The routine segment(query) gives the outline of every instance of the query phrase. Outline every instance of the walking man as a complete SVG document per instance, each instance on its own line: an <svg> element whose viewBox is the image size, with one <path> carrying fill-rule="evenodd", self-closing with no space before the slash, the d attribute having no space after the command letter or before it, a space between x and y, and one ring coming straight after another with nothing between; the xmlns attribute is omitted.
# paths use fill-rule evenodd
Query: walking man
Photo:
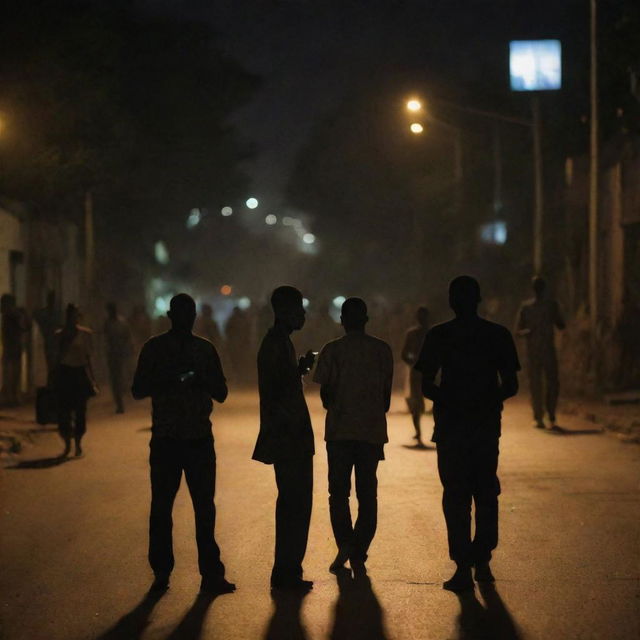
<svg viewBox="0 0 640 640"><path fill-rule="evenodd" d="M124 413L124 403L123 399L125 371L129 367L128 363L133 353L133 337L129 326L125 319L118 314L116 302L110 302L106 304L107 317L103 327L105 342L106 355L112 393L117 413Z"/></svg>
<svg viewBox="0 0 640 640"><path fill-rule="evenodd" d="M565 323L556 300L548 295L546 283L542 277L537 276L531 281L535 297L524 302L520 308L516 328L516 335L526 338L530 392L535 428L545 429L544 417L545 407L552 429L556 428L556 410L559 393L558 365L554 340L554 327L560 330L565 329Z"/></svg>
<svg viewBox="0 0 640 640"><path fill-rule="evenodd" d="M210 419L213 399L221 403L227 398L227 388L219 358L214 346L206 340L191 334L196 315L195 301L182 292L171 299L168 315L171 322L170 330L147 341L141 350L132 388L134 399L152 398L152 435L150 445L150 464L152 496L149 535L149 561L155 575L152 591L167 590L174 561L172 542L172 507L184 472L194 508L199 569L202 577L201 592L212 594L230 593L236 586L225 579L225 569L220 558L220 551L214 537L215 517L214 495L215 489L216 459Z"/></svg>
<svg viewBox="0 0 640 640"><path fill-rule="evenodd" d="M416 363L429 327L429 312L426 307L422 306L417 309L416 317L418 324L407 331L401 354L402 360L409 366L409 393L406 401L412 418L415 434L416 446L420 448L427 448L422 439L421 430L421 417L425 412L425 404L422 392L422 375L413 367Z"/></svg>
<svg viewBox="0 0 640 640"><path fill-rule="evenodd" d="M302 562L306 551L312 504L314 439L311 422L302 387L302 377L314 366L315 354L310 351L298 360L289 334L304 327L305 313L301 291L289 286L280 286L273 291L271 302L275 317L274 323L263 339L257 357L260 404L260 429L252 459L274 466L277 487L275 559L271 576L271 588L307 592L314 584L302 578L303 573Z"/></svg>
<svg viewBox="0 0 640 640"><path fill-rule="evenodd" d="M456 563L457 568L452 578L442 585L446 589L457 592L473 589L471 570L475 566L475 579L479 582L494 581L489 565L492 553L498 542L498 498L500 487L497 472L503 401L518 392L517 372L520 367L512 336L506 328L477 316L477 308L481 299L479 283L471 276L458 276L449 285L449 304L457 317L434 327L427 333L416 367L423 375L423 394L434 402L434 440L437 445L438 469L443 489L443 508L447 529L450 558ZM471 539L471 512L472 500L475 506L475 537ZM434 382L439 371L441 376L439 385Z"/></svg>
<svg viewBox="0 0 640 640"><path fill-rule="evenodd" d="M331 524L339 551L329 570L337 574L348 560L356 576L366 575L365 563L368 550L377 527L377 463L384 458L383 446L388 441L386 415L389 410L393 375L393 358L390 346L386 342L365 333L365 326L368 320L366 303L360 298L349 298L342 304L341 319L346 335L330 342L322 350L314 376L314 381L320 383L323 406L327 409L325 436L328 459L329 500ZM351 489L351 476L354 469L358 511L356 523L352 526L349 500Z"/></svg>

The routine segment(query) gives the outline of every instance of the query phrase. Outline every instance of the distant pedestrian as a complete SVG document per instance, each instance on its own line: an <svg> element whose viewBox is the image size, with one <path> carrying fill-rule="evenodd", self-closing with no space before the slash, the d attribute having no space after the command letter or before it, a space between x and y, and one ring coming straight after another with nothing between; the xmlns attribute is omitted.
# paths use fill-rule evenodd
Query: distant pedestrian
<svg viewBox="0 0 640 640"><path fill-rule="evenodd" d="M201 305L201 310L196 320L194 328L194 332L198 335L208 340L219 350L221 349L222 343L220 332L217 324L213 316L213 309L211 305L205 303Z"/></svg>
<svg viewBox="0 0 640 640"><path fill-rule="evenodd" d="M103 328L105 343L106 356L112 393L117 413L124 413L124 401L125 381L127 366L133 354L133 340L130 328L125 319L118 314L116 302L110 302L106 305L107 317Z"/></svg>
<svg viewBox="0 0 640 640"><path fill-rule="evenodd" d="M262 341L257 358L260 401L260 429L252 459L268 464L273 464L278 492L276 508L275 558L271 576L272 588L305 592L312 588L313 583L302 578L303 572L302 563L306 550L312 505L314 436L302 386L302 377L313 367L315 355L310 351L298 360L289 334L301 329L306 321L302 294L292 286L280 286L273 291L271 303L275 318L273 327L268 330Z"/></svg>
<svg viewBox="0 0 640 640"><path fill-rule="evenodd" d="M172 511L175 498L184 472L194 508L199 570L202 577L201 591L210 594L231 593L236 587L225 579L225 570L214 535L216 513L214 504L216 461L210 417L213 407L212 398L221 404L227 397L227 386L216 349L211 343L193 334L192 330L196 315L195 303L191 297L183 293L172 297L168 314L171 322L171 330L147 340L140 354L131 392L136 399L152 397L152 435L150 445L151 507L149 533L149 561L155 576L151 591L167 590L174 563L172 539Z"/></svg>
<svg viewBox="0 0 640 640"><path fill-rule="evenodd" d="M136 357L138 356L143 345L152 336L152 321L143 305L135 305L130 314L128 320L133 339L133 350Z"/></svg>
<svg viewBox="0 0 640 640"><path fill-rule="evenodd" d="M39 328L43 341L44 352L48 375L54 369L56 362L56 352L57 348L56 337L56 332L61 326L60 316L57 304L55 291L48 292L45 306L34 313L34 319Z"/></svg>
<svg viewBox="0 0 640 640"><path fill-rule="evenodd" d="M501 489L497 475L499 438L501 433L501 414L504 400L516 394L518 389L517 372L520 367L512 336L506 328L477 316L477 308L481 298L478 282L470 276L461 276L454 279L449 286L449 304L457 317L434 327L427 334L415 368L423 374L423 393L433 401L435 426L433 439L437 444L438 469L443 489L443 508L448 532L449 554L458 567L452 578L443 584L444 588L456 592L474 589L470 568L475 567L475 579L479 582L494 582L489 563L498 542L498 496ZM475 536L471 539L471 502L475 503ZM434 382L439 371L441 376L439 383Z"/></svg>
<svg viewBox="0 0 640 640"><path fill-rule="evenodd" d="M250 375L249 371L250 361L249 355L250 351L249 347L251 343L251 327L246 313L238 307L235 307L225 326L225 334L229 357L231 363L234 382L243 384L247 382Z"/></svg>
<svg viewBox="0 0 640 640"><path fill-rule="evenodd" d="M53 384L58 398L59 432L65 446L62 457L66 457L70 453L71 440L74 440L76 457L82 455L81 441L86 431L87 400L96 394L98 389L95 379L92 363L92 330L80 325L80 310L73 304L68 304L66 311L65 325L56 333L58 348L57 362L53 376Z"/></svg>
<svg viewBox="0 0 640 640"><path fill-rule="evenodd" d="M426 334L429 328L429 312L426 307L422 306L417 309L416 317L418 324L407 331L401 354L402 359L408 366L408 395L405 399L411 415L415 432L414 438L418 447L427 448L422 439L421 428L421 417L425 412L425 404L422 392L422 374L414 368L423 345Z"/></svg>
<svg viewBox="0 0 640 640"><path fill-rule="evenodd" d="M551 428L557 428L556 419L556 410L559 394L558 364L554 339L554 327L560 330L565 329L565 323L557 302L548 293L546 283L542 277L537 276L531 281L535 297L524 302L520 307L516 328L516 335L526 338L530 393L534 419L534 427L545 429L544 414L546 409Z"/></svg>
<svg viewBox="0 0 640 640"><path fill-rule="evenodd" d="M384 458L384 444L388 441L386 415L390 405L393 373L393 358L390 346L385 342L366 333L365 326L368 320L366 303L360 298L348 298L341 307L341 319L346 335L325 345L320 355L313 381L320 383L323 406L327 409L325 436L328 460L329 500L331 523L338 550L336 557L329 570L338 573L348 559L356 576L366 574L365 561L377 527L377 463ZM352 471L355 472L355 482L358 505L358 517L353 527L349 504Z"/></svg>

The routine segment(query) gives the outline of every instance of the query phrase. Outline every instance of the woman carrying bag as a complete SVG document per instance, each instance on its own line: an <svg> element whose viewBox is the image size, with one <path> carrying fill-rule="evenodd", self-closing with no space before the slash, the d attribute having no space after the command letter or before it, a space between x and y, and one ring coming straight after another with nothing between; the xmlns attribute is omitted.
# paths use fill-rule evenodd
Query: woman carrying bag
<svg viewBox="0 0 640 640"><path fill-rule="evenodd" d="M72 436L75 442L75 456L82 455L81 440L86 430L86 412L88 398L96 395L97 389L91 363L92 341L92 334L91 330L78 324L80 313L78 307L70 303L66 310L66 318L64 327L56 332L58 343L58 363L55 369L54 386L58 401L58 416L59 432L65 443L65 448L61 457L66 457L70 452Z"/></svg>

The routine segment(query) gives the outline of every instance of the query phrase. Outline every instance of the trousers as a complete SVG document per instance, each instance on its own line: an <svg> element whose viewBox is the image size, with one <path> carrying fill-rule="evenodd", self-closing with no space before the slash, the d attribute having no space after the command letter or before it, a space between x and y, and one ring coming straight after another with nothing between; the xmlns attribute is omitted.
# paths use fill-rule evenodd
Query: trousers
<svg viewBox="0 0 640 640"><path fill-rule="evenodd" d="M557 358L554 350L546 350L539 352L529 349L528 367L529 371L530 390L532 407L535 421L542 421L546 409L550 420L555 422L557 405L559 394L559 383Z"/></svg>
<svg viewBox="0 0 640 640"><path fill-rule="evenodd" d="M182 440L171 438L152 438L150 445L150 470L152 494L149 527L149 562L155 574L169 575L174 567L174 559L172 543L172 507L184 472L194 509L199 571L202 576L213 578L223 577L225 569L220 558L220 551L214 536L216 514L214 505L216 462L213 438L209 436L191 440Z"/></svg>
<svg viewBox="0 0 640 640"><path fill-rule="evenodd" d="M377 467L382 454L382 446L365 442L351 441L330 441L326 442L328 458L329 504L331 524L338 549L348 549L350 558L364 562L367 558L367 553L377 527ZM352 523L349 501L351 489L351 473L355 470L356 493L358 504L358 514L354 527Z"/></svg>
<svg viewBox="0 0 640 640"><path fill-rule="evenodd" d="M497 472L499 450L497 438L488 438L482 441L449 443L438 441L437 446L438 471L443 488L442 505L446 523L450 558L459 565L468 566L489 561L498 541L498 497L500 493L500 485ZM471 513L472 501L475 507L475 535L471 539Z"/></svg>
<svg viewBox="0 0 640 640"><path fill-rule="evenodd" d="M306 551L312 506L313 480L313 455L305 455L300 457L283 460L274 463L275 476L278 492L275 517L276 530L275 543L275 557L271 577L272 582L301 579L303 573L302 564Z"/></svg>

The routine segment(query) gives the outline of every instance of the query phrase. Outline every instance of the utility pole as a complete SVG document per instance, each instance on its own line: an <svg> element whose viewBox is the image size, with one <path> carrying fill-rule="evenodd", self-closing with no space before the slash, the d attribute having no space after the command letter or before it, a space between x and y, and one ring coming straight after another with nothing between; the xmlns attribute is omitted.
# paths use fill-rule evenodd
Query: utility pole
<svg viewBox="0 0 640 640"><path fill-rule="evenodd" d="M85 259L84 269L85 305L88 308L92 293L94 277L95 261L95 240L92 191L88 190L85 193L84 205Z"/></svg>
<svg viewBox="0 0 640 640"><path fill-rule="evenodd" d="M535 274L541 274L542 269L543 241L542 243L543 229L543 182L542 161L541 138L541 121L539 96L535 92L532 96L532 123L533 145L534 173L534 206L533 229L533 261Z"/></svg>
<svg viewBox="0 0 640 640"><path fill-rule="evenodd" d="M589 263L588 276L590 335L591 340L592 356L595 352L597 339L598 313L598 206L599 190L598 186L599 174L598 88L597 61L597 0L591 0L590 46L591 50L590 85L590 154L589 209Z"/></svg>

